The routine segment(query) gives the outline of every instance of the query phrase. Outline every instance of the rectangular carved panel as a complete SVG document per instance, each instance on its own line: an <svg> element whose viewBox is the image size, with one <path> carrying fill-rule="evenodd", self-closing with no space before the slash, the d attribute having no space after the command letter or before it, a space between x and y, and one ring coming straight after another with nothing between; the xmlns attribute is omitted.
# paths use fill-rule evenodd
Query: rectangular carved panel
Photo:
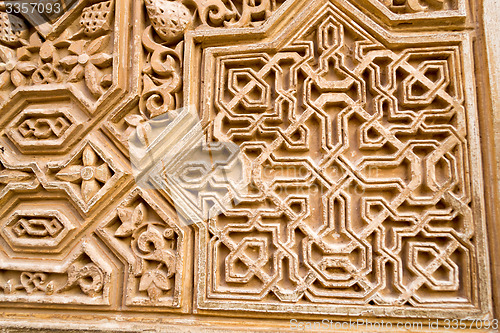
<svg viewBox="0 0 500 333"><path fill-rule="evenodd" d="M477 121L473 95L462 74L470 71L470 37L466 34L457 34L437 42L421 36L416 44L408 39L368 35L369 21L358 24L341 12L334 2L326 2L305 15L270 44L205 48L202 100L203 113L211 140L236 142L248 162L251 193L233 208L211 220L202 228L198 254L200 283L204 286L199 297L201 308L335 313L340 314L370 312L407 316L416 312L449 317L449 308L471 314L479 313L488 301L480 296L488 288L481 276L485 277L484 227L480 212L481 201L472 194L481 191L480 182L471 180L479 163L468 149L477 149L474 127Z"/></svg>

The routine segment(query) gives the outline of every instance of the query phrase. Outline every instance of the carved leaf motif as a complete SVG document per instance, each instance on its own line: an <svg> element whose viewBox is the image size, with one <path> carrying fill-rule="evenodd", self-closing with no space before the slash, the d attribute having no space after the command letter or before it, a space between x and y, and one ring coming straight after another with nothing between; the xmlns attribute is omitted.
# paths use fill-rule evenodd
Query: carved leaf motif
<svg viewBox="0 0 500 333"><path fill-rule="evenodd" d="M29 37L28 47L30 50L31 51L39 50L42 45L42 40L37 32L33 32Z"/></svg>
<svg viewBox="0 0 500 333"><path fill-rule="evenodd" d="M95 168L95 178L102 183L106 183L112 176L111 172L109 168L106 164L103 164Z"/></svg>
<svg viewBox="0 0 500 333"><path fill-rule="evenodd" d="M89 91L96 97L101 96L104 91L104 87L111 85L111 78L104 80L104 75L98 68L104 68L109 67L112 63L113 59L112 55L101 52L106 48L110 41L110 36L106 35L97 38L89 42L83 40L79 40L72 43L68 49L72 54L61 59L61 64L67 69L72 68L69 74L68 82L78 82L84 79Z"/></svg>
<svg viewBox="0 0 500 333"><path fill-rule="evenodd" d="M80 179L81 177L81 166L73 165L71 165L66 167L60 171L56 174L56 178L63 181L74 182Z"/></svg>
<svg viewBox="0 0 500 333"><path fill-rule="evenodd" d="M93 149L89 146L86 146L84 150L83 149L82 160L84 166L93 166L97 164L98 158L96 154Z"/></svg>
<svg viewBox="0 0 500 333"><path fill-rule="evenodd" d="M99 37L96 39L91 41L88 46L87 48L87 52L89 55L93 55L104 50L107 46L109 43L111 38L108 34L104 36Z"/></svg>
<svg viewBox="0 0 500 333"><path fill-rule="evenodd" d="M40 49L39 54L43 61L47 62L52 61L53 56L56 52L56 49L53 44L49 41L44 43L43 43Z"/></svg>
<svg viewBox="0 0 500 333"><path fill-rule="evenodd" d="M60 36L58 36L55 40L51 41L53 46L54 46L57 48L68 48L71 44L71 38L74 36L71 36L71 34L69 30L66 30L62 32Z"/></svg>
<svg viewBox="0 0 500 333"><path fill-rule="evenodd" d="M69 47L68 46L68 51L76 55L80 55L84 53L85 44L89 43L84 40L76 40L78 41L73 41Z"/></svg>
<svg viewBox="0 0 500 333"><path fill-rule="evenodd" d="M0 89L4 88L5 87L11 82L10 79L10 73L6 71L5 71L0 74Z"/></svg>
<svg viewBox="0 0 500 333"><path fill-rule="evenodd" d="M12 182L16 182L25 181L29 180L31 177L28 173L20 171L14 170L9 170L5 169L0 171L0 183L5 184Z"/></svg>
<svg viewBox="0 0 500 333"><path fill-rule="evenodd" d="M112 63L112 59L113 59L112 55L105 53L97 53L99 54L92 55L90 58L91 63L97 66L97 67L104 68L109 67Z"/></svg>
<svg viewBox="0 0 500 333"><path fill-rule="evenodd" d="M36 70L37 66L35 64L28 62L24 61L20 61L19 63L18 61L17 67L16 67L18 71L22 73L27 75L32 73Z"/></svg>
<svg viewBox="0 0 500 333"><path fill-rule="evenodd" d="M78 268L76 264L71 265L68 269L67 273L68 277L66 284L57 291L60 292L69 289L77 284L83 292L89 296L93 297L101 291L103 287L104 282L103 273L95 264L91 263L79 268Z"/></svg>
<svg viewBox="0 0 500 333"><path fill-rule="evenodd" d="M84 67L78 64L72 69L68 77L68 81L71 82L78 82L82 80L84 76L85 72L85 71Z"/></svg>
<svg viewBox="0 0 500 333"><path fill-rule="evenodd" d="M81 192L83 199L87 202L89 202L97 193L100 189L100 185L99 184L95 178L87 180L83 180L81 186Z"/></svg>
<svg viewBox="0 0 500 333"><path fill-rule="evenodd" d="M67 68L71 68L77 64L78 62L78 56L72 55L68 55L60 60L60 63Z"/></svg>
<svg viewBox="0 0 500 333"><path fill-rule="evenodd" d="M15 58L15 54L14 51L7 47L0 45L0 59L5 63L6 63L10 60L14 59Z"/></svg>
<svg viewBox="0 0 500 333"><path fill-rule="evenodd" d="M132 223L137 226L138 225L144 222L146 218L146 208L144 204L141 203L137 205L133 212L131 220Z"/></svg>
<svg viewBox="0 0 500 333"><path fill-rule="evenodd" d="M19 87L25 85L26 81L26 78L17 70L13 70L11 73L11 80L14 85L14 86Z"/></svg>
<svg viewBox="0 0 500 333"><path fill-rule="evenodd" d="M121 221L122 221L122 225L116 230L115 235L117 237L127 237L131 236L134 230L141 224L145 221L146 217L146 208L143 203L139 203L131 212L131 208L118 208L118 215Z"/></svg>
<svg viewBox="0 0 500 333"><path fill-rule="evenodd" d="M169 279L165 273L157 269L153 269L155 270L150 270L144 273L141 277L139 285L139 291L147 291L148 295L151 299L155 301L159 299L162 295L162 291L167 291L171 289L171 283Z"/></svg>
<svg viewBox="0 0 500 333"><path fill-rule="evenodd" d="M85 80L86 84L90 91L95 97L99 97L103 92L102 88L100 84L102 76L101 74L95 65L91 63L87 63L84 70L85 74Z"/></svg>
<svg viewBox="0 0 500 333"><path fill-rule="evenodd" d="M0 72L2 72L0 79L0 87L5 87L11 82L15 87L19 87L27 83L27 78L22 74L31 74L36 68L34 64L16 59L15 52L7 47L0 45L0 57L3 62L4 63L0 63Z"/></svg>

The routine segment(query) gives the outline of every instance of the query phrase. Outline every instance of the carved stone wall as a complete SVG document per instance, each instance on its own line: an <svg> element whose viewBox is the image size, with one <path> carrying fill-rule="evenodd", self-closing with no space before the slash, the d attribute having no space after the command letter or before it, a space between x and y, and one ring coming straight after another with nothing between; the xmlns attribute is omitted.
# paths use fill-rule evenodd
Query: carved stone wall
<svg viewBox="0 0 500 333"><path fill-rule="evenodd" d="M444 330L454 320L465 320L467 330L489 323L489 331L498 329L497 268L495 205L497 201L493 148L488 144L492 109L483 58L484 38L479 1L445 0L67 0L64 13L37 23L29 14L0 5L0 298L1 326L19 329L53 328L137 331L227 331L292 329L291 320L340 322L359 319L372 323L391 322L383 330L400 332L397 323L411 323L407 331ZM358 332L375 331L381 327L356 326Z"/></svg>

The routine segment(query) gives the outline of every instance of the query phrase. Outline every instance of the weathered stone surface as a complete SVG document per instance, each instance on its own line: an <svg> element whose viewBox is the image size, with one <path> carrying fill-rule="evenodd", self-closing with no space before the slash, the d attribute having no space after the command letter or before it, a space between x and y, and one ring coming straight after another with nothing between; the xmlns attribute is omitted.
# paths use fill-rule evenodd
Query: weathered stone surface
<svg viewBox="0 0 500 333"><path fill-rule="evenodd" d="M53 16L41 25L23 11L7 14L13 7L0 7L0 324L8 332L42 329L91 332L252 331L292 330L290 320L338 322L361 319L372 322L404 323L425 323L406 329L417 333L436 321L445 332L447 320L467 320L467 330L479 321L495 332L498 315L498 231L495 206L498 202L495 153L490 135L498 115L496 34L484 34L480 2L459 0L189 0L77 0L64 15ZM360 332L380 329L357 325ZM89 317L97 320L85 327Z"/></svg>

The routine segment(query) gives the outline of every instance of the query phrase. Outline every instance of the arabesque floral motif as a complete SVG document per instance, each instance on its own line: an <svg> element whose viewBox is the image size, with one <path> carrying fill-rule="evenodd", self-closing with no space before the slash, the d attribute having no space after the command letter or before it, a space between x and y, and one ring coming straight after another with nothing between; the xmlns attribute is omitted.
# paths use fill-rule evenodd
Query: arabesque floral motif
<svg viewBox="0 0 500 333"><path fill-rule="evenodd" d="M69 83L76 84L83 83L92 97L97 99L105 93L112 84L112 78L111 69L113 64L112 47L112 31L111 27L112 19L113 0L109 0L86 7L82 12L79 28L68 29L56 38L44 39L40 33L21 18L13 15L0 12L0 42L5 45L0 45L0 91L11 91L20 86ZM25 27L22 32L14 32L4 27L10 20L15 23L18 29Z"/></svg>

